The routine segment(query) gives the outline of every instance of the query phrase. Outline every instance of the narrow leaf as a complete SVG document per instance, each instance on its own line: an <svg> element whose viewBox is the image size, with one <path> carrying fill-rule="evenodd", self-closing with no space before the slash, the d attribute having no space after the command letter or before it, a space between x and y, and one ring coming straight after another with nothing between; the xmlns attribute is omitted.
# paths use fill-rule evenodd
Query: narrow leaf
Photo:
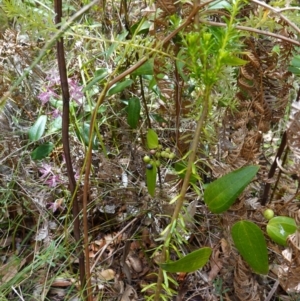
<svg viewBox="0 0 300 301"><path fill-rule="evenodd" d="M157 169L156 164L153 164L152 167L152 169L146 169L146 174L147 186L148 192L153 198L155 195L156 181L157 173Z"/></svg>
<svg viewBox="0 0 300 301"><path fill-rule="evenodd" d="M31 158L34 160L40 160L47 157L52 151L54 147L54 144L50 142L48 142L41 145L34 149L34 150L31 154Z"/></svg>
<svg viewBox="0 0 300 301"><path fill-rule="evenodd" d="M281 245L286 246L287 246L287 242L286 241L288 236L296 232L297 227L294 219L293 219L289 217L282 216L278 216L271 219L268 223L267 228L267 232L270 238L275 242Z"/></svg>
<svg viewBox="0 0 300 301"><path fill-rule="evenodd" d="M261 230L258 226L253 223L249 221L239 221L232 227L231 232L234 243L236 247L245 261L246 261L253 270L255 272L259 274L267 274L269 269L268 260L268 255L266 242L263 234Z"/></svg>
<svg viewBox="0 0 300 301"><path fill-rule="evenodd" d="M156 133L153 129L149 129L147 133L147 141L148 147L149 149L153 149L158 147L158 137Z"/></svg>
<svg viewBox="0 0 300 301"><path fill-rule="evenodd" d="M211 248L207 247L204 247L191 253L176 261L171 261L167 263L161 264L161 268L166 271L169 272L173 273L180 272L184 272L186 273L193 272L201 268L207 263L212 252Z"/></svg>
<svg viewBox="0 0 300 301"><path fill-rule="evenodd" d="M40 115L37 120L31 128L30 128L28 133L30 141L36 141L40 139L44 133L46 125L47 120L47 116L45 115Z"/></svg>
<svg viewBox="0 0 300 301"><path fill-rule="evenodd" d="M239 169L228 174L224 176L209 184L205 190L204 195L204 201L207 205L211 212L216 213L221 213L229 209L232 204L234 203L237 198L251 181L259 170L259 166L248 166Z"/></svg>
<svg viewBox="0 0 300 301"><path fill-rule="evenodd" d="M129 126L134 129L137 127L140 116L140 111L141 109L140 100L136 97L129 99L128 104L128 112L127 121Z"/></svg>
<svg viewBox="0 0 300 301"><path fill-rule="evenodd" d="M92 79L87 85L84 89L84 91L89 91L92 86L97 83L101 82L109 73L107 68L102 68L97 70L96 70L93 78Z"/></svg>
<svg viewBox="0 0 300 301"><path fill-rule="evenodd" d="M134 80L128 79L127 80L120 82L116 84L111 88L110 88L108 92L107 91L108 96L110 96L114 94L118 93L122 91L126 88L132 85L133 81Z"/></svg>

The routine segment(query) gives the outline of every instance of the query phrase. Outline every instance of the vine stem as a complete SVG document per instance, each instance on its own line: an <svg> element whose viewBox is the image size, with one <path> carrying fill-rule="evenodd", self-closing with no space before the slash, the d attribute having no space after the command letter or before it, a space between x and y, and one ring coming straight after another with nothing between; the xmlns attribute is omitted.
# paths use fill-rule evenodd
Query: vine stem
<svg viewBox="0 0 300 301"><path fill-rule="evenodd" d="M204 95L203 104L203 109L200 117L197 123L197 126L190 150L189 159L186 172L184 179L179 196L177 200L175 208L171 220L170 225L174 224L178 218L183 205L186 192L189 186L190 177L192 173L192 167L194 163L196 155L197 148L204 122L205 122L208 113L209 103L211 88L212 87L208 86L205 91ZM163 272L161 267L159 270L157 283L154 301L160 301L160 294L162 289L163 277ZM166 255L168 251L168 243L172 235L171 229L174 227L169 227L169 228L165 235L165 242L162 250L161 259L164 263L166 259Z"/></svg>

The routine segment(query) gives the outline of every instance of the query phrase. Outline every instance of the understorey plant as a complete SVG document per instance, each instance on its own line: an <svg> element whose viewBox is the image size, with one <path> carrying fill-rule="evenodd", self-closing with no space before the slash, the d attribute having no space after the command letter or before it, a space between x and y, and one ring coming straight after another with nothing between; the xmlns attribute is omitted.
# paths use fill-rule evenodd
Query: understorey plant
<svg viewBox="0 0 300 301"><path fill-rule="evenodd" d="M176 197L171 200L171 204L175 203L175 208L173 214L167 227L162 231L161 236L158 240L162 244L157 248L160 254L158 279L156 284L151 284L142 290L155 289L155 294L151 295L147 300L170 300L173 294L169 281L175 282L169 273L182 272L193 272L202 267L206 264L212 251L210 247L205 247L188 254L183 254L181 250L181 245L186 243L184 232L186 228L185 221L183 217L185 197L189 187L193 187L200 197L203 185L201 179L196 186L194 181L191 182L191 176L197 175L197 157L200 139L211 139L207 133L211 118L213 118L213 108L217 107L216 98L214 95L221 88L217 85L223 81L230 67L233 71L237 67L246 64L246 61L240 58L239 55L242 51L240 40L240 32L234 27L238 21L237 15L243 5L243 1L235 1L224 9L231 15L225 18L226 28L217 28L213 26L195 23L192 28L188 33L180 33L178 39L180 40L181 50L177 57L179 72L184 78L195 86L193 93L191 95L193 98L194 108L190 114L196 124L196 126L190 148L183 158L187 158L186 166L181 172L184 176L180 192ZM252 171L247 179L238 179L240 190L241 192L251 180L257 171L257 167L252 167ZM175 253L180 258L176 261L171 261L169 255ZM232 108L232 104L228 102L228 107ZM199 14L201 19L201 11Z"/></svg>

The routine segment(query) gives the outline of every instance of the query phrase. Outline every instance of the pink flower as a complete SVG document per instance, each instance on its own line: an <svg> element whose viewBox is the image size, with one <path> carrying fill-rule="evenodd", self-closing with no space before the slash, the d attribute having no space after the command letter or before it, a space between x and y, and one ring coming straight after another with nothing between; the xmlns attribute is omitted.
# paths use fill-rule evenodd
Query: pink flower
<svg viewBox="0 0 300 301"><path fill-rule="evenodd" d="M40 93L38 96L39 99L43 105L47 103L51 98L52 97L57 98L59 97L52 89L48 88L47 91Z"/></svg>
<svg viewBox="0 0 300 301"><path fill-rule="evenodd" d="M69 83L70 97L72 99L77 103L80 105L81 105L82 98L84 95L82 91L82 87L78 85L78 84L75 79L69 79L68 82Z"/></svg>
<svg viewBox="0 0 300 301"><path fill-rule="evenodd" d="M54 202L49 203L46 205L49 205L48 209L51 209L54 214L58 209L64 210L65 208L64 204L62 203L64 203L64 199L62 198L60 199L58 199Z"/></svg>
<svg viewBox="0 0 300 301"><path fill-rule="evenodd" d="M40 178L44 178L48 176L50 174L52 174L52 166L48 164L44 163L42 164L42 168L39 169L39 172L42 174Z"/></svg>
<svg viewBox="0 0 300 301"><path fill-rule="evenodd" d="M60 177L59 175L53 175L53 173L50 177L49 176L45 182L45 184L46 184L50 187L55 187L59 184L63 182Z"/></svg>

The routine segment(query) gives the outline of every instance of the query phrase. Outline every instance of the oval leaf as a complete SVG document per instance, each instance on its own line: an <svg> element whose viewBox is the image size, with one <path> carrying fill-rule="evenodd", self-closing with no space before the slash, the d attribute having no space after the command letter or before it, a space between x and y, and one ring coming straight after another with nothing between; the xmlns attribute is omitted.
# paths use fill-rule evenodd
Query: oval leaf
<svg viewBox="0 0 300 301"><path fill-rule="evenodd" d="M268 260L268 255L266 242L263 234L261 230L258 226L253 223L249 221L239 221L232 227L231 232L234 243L236 247L245 261L247 262L254 272L261 274L267 274L269 269Z"/></svg>
<svg viewBox="0 0 300 301"><path fill-rule="evenodd" d="M30 128L28 133L30 141L35 141L39 140L42 136L45 130L47 120L47 116L45 115L40 115L37 120L31 128Z"/></svg>
<svg viewBox="0 0 300 301"><path fill-rule="evenodd" d="M157 173L157 169L156 164L153 164L153 168L151 169L146 169L146 174L147 186L148 192L153 198L155 195L156 181Z"/></svg>
<svg viewBox="0 0 300 301"><path fill-rule="evenodd" d="M127 121L129 126L134 129L136 128L140 117L140 111L141 109L140 100L136 97L129 99L128 104L128 114Z"/></svg>
<svg viewBox="0 0 300 301"><path fill-rule="evenodd" d="M124 90L127 87L132 85L133 81L134 80L128 79L127 80L120 82L116 84L111 88L110 87L109 91L106 93L110 96L114 94L118 93Z"/></svg>
<svg viewBox="0 0 300 301"><path fill-rule="evenodd" d="M158 147L158 137L156 133L153 129L149 129L147 133L147 140L148 148L150 149L154 149Z"/></svg>
<svg viewBox="0 0 300 301"><path fill-rule="evenodd" d="M267 226L267 232L270 238L275 242L283 246L287 246L287 242L286 241L288 236L296 232L297 227L294 219L290 218L291 217L277 216L279 217L275 217L270 220Z"/></svg>
<svg viewBox="0 0 300 301"><path fill-rule="evenodd" d="M153 59L151 60L149 60L136 70L131 74L135 76L140 75L153 75Z"/></svg>
<svg viewBox="0 0 300 301"><path fill-rule="evenodd" d="M165 263L160 265L162 269L167 270L165 271L173 273L180 272L184 272L186 273L193 272L201 268L207 263L212 252L211 248L207 247L204 247L191 253L176 261Z"/></svg>
<svg viewBox="0 0 300 301"><path fill-rule="evenodd" d="M239 169L228 174L224 176L209 184L205 190L204 195L204 201L207 205L211 212L216 213L221 213L229 209L232 204L234 203L237 198L251 181L259 170L259 166L248 166Z"/></svg>
<svg viewBox="0 0 300 301"><path fill-rule="evenodd" d="M31 158L34 160L40 160L48 156L52 151L54 147L54 144L50 142L48 142L39 146L35 149L34 150L31 154Z"/></svg>

